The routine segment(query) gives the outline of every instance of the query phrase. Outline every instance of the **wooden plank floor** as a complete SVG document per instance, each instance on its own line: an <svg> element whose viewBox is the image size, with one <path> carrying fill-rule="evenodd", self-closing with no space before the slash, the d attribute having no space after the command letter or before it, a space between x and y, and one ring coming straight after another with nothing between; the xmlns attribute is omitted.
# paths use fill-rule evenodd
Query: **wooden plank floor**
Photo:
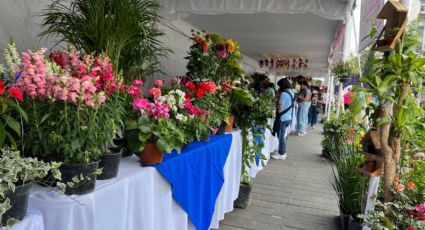
<svg viewBox="0 0 425 230"><path fill-rule="evenodd" d="M321 138L322 126L319 126L314 130L309 129L308 135L303 137L293 136L289 136L288 147L288 159L283 161L270 160L266 168L261 171L253 181L253 189L251 205L248 209L235 209L230 213L226 214L225 219L220 222L220 229L225 230L256 229L254 230L291 230L295 229L316 230L336 230L340 229L338 216L339 214L337 202L337 198L331 186L330 179L332 174L329 163L320 157L321 149L320 142Z"/></svg>

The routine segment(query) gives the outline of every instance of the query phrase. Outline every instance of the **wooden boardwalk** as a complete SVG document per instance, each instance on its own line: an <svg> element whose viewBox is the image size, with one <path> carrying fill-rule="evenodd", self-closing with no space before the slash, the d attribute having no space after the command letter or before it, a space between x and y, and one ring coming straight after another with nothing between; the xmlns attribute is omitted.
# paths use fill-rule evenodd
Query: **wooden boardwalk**
<svg viewBox="0 0 425 230"><path fill-rule="evenodd" d="M336 195L332 188L330 181L332 174L329 163L320 157L321 149L320 143L321 137L322 127L320 125L314 130L309 129L309 134L303 137L293 136L289 136L288 151L288 159L283 161L270 160L266 168L261 171L253 181L253 190L251 204L248 209L236 209L226 215L224 220L220 222L220 229L225 230L239 230L244 229L267 230L292 230L296 229L315 230L336 230L340 229L338 221L339 214Z"/></svg>

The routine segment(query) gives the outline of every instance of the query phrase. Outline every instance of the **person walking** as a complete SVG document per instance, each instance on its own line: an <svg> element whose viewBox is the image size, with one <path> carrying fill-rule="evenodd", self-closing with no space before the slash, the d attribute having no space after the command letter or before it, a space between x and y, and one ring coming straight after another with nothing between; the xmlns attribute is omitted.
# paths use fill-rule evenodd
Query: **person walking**
<svg viewBox="0 0 425 230"><path fill-rule="evenodd" d="M291 124L293 111L293 107L295 102L295 98L293 88L292 90L291 83L286 79L282 79L277 82L279 89L280 95L279 100L276 105L277 112L273 129L273 133L278 135L279 141L279 148L278 153L272 155L271 158L278 160L285 160L287 157L287 153L286 146L287 136L286 134L288 126Z"/></svg>
<svg viewBox="0 0 425 230"><path fill-rule="evenodd" d="M308 118L308 114L311 103L310 98L311 100L311 92L308 88L307 80L303 79L305 80L300 80L299 84L301 85L300 92L298 96L298 100L299 108L297 120L298 121L297 126L297 135L300 136L304 136L307 134Z"/></svg>

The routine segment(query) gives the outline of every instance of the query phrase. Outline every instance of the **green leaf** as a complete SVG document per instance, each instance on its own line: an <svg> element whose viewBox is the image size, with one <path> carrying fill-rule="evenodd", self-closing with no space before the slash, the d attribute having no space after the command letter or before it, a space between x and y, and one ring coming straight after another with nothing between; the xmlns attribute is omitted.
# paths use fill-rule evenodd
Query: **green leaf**
<svg viewBox="0 0 425 230"><path fill-rule="evenodd" d="M0 146L1 148L4 144L6 136L6 131L2 125L0 125Z"/></svg>
<svg viewBox="0 0 425 230"><path fill-rule="evenodd" d="M9 127L19 136L21 136L21 126L19 122L17 121L12 117L8 115L4 114L3 113L2 117L5 121L6 122L8 127Z"/></svg>

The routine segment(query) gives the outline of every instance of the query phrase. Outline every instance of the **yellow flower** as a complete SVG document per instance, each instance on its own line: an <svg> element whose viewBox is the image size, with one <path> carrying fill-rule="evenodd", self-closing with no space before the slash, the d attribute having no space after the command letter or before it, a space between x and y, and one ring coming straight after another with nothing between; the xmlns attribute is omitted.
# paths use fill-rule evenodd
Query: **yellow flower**
<svg viewBox="0 0 425 230"><path fill-rule="evenodd" d="M225 43L226 45L226 47L229 53L232 54L235 50L235 46L234 42L230 39L226 39Z"/></svg>

